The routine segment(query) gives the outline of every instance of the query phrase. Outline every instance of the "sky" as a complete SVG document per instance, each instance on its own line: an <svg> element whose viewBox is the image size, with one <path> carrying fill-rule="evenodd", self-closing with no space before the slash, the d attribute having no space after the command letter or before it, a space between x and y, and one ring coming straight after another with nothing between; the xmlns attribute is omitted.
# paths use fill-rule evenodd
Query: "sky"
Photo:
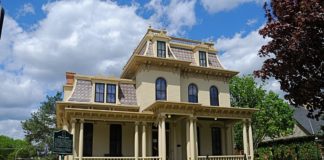
<svg viewBox="0 0 324 160"><path fill-rule="evenodd" d="M157 29L166 29L169 35L215 43L222 64L228 69L240 71L240 75L250 74L255 70L260 68L264 59L258 57L257 53L261 46L269 41L258 34L258 30L264 26L266 21L262 7L264 0L147 0L140 1L110 0L2 0L2 5L6 12L0 46L0 133L14 138L23 138L24 134L20 122L30 117L31 113L36 111L42 101L46 100L46 95L53 95L58 91L62 91L62 87L65 82L65 71L72 71L80 74L99 75L112 75L118 77L123 67L135 48L150 26ZM272 79L266 83L266 88L281 94L279 83Z"/></svg>

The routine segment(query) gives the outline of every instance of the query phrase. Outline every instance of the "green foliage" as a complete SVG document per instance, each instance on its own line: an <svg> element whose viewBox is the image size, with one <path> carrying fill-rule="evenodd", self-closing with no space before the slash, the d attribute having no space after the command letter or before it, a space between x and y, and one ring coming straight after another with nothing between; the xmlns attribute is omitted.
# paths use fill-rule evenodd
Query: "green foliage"
<svg viewBox="0 0 324 160"><path fill-rule="evenodd" d="M0 135L0 160L13 160L17 154L17 157L24 158L28 158L32 157L36 155L36 150L31 144L24 140L16 139L17 140L8 137L6 136Z"/></svg>
<svg viewBox="0 0 324 160"><path fill-rule="evenodd" d="M298 156L298 160L314 160L318 159L319 156L320 158L320 152L318 148L314 142L302 142L294 141L293 143L283 144L274 144L273 146L269 147L259 147L255 152L259 155L259 159L286 159L297 159Z"/></svg>
<svg viewBox="0 0 324 160"><path fill-rule="evenodd" d="M57 92L55 96L51 97L52 96L47 96L47 100L41 103L41 105L37 111L31 114L31 118L21 122L26 136L25 135L26 140L34 145L41 156L52 156L49 154L50 148L51 146L52 148L53 140L52 135L53 133L56 129L56 112L55 105L56 101L61 101L62 99L62 94L61 92Z"/></svg>
<svg viewBox="0 0 324 160"><path fill-rule="evenodd" d="M251 108L256 108L260 110L254 114L252 118L253 137L254 141L254 146L257 147L260 142L266 137L274 138L278 137L282 135L286 135L292 132L294 124L292 117L293 115L293 111L286 102L279 98L277 94L271 91L267 93L262 87L257 85L252 76L245 76L241 77L236 77L232 78L230 82L231 104L233 106ZM237 124L234 126L235 132L235 140L237 149L242 149L242 124Z"/></svg>

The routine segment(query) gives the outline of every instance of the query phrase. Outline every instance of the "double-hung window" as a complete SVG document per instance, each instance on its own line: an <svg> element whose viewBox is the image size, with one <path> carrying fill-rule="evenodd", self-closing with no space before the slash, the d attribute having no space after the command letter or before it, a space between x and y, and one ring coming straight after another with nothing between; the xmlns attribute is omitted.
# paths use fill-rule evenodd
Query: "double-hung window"
<svg viewBox="0 0 324 160"><path fill-rule="evenodd" d="M167 98L167 84L165 79L160 77L160 79L159 77L156 81L156 86L155 84L156 90L156 100L166 100Z"/></svg>
<svg viewBox="0 0 324 160"><path fill-rule="evenodd" d="M108 103L116 103L116 85L114 84L107 84L107 88L106 101Z"/></svg>
<svg viewBox="0 0 324 160"><path fill-rule="evenodd" d="M162 41L157 41L157 57L167 58L166 57L166 43Z"/></svg>
<svg viewBox="0 0 324 160"><path fill-rule="evenodd" d="M103 83L96 83L95 86L95 102L105 103L104 102L104 90L105 90L104 88L105 84Z"/></svg>
<svg viewBox="0 0 324 160"><path fill-rule="evenodd" d="M198 103L198 87L194 84L190 84L188 87L188 101L194 103Z"/></svg>
<svg viewBox="0 0 324 160"><path fill-rule="evenodd" d="M200 51L199 52L199 64L200 66L207 67L207 61L206 56L206 52Z"/></svg>
<svg viewBox="0 0 324 160"><path fill-rule="evenodd" d="M210 89L210 105L213 106L219 106L218 90L216 86L211 86Z"/></svg>

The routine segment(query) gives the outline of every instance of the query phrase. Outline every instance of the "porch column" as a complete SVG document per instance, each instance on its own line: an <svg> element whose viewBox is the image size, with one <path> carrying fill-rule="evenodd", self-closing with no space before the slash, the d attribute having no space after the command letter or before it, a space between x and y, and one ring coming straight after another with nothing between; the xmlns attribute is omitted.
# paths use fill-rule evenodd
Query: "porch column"
<svg viewBox="0 0 324 160"><path fill-rule="evenodd" d="M84 128L84 120L82 119L80 119L80 126L79 141L79 160L82 160L83 154L83 142Z"/></svg>
<svg viewBox="0 0 324 160"><path fill-rule="evenodd" d="M77 120L73 119L71 121L72 124L71 129L71 133L73 136L73 147L72 145L73 149L73 160L75 158L77 154L76 148L75 144L76 146L76 134L75 127L76 121Z"/></svg>
<svg viewBox="0 0 324 160"><path fill-rule="evenodd" d="M248 127L249 125L248 129L249 135L249 145L250 155L252 160L254 159L254 153L253 142L252 129L251 120L248 121Z"/></svg>
<svg viewBox="0 0 324 160"><path fill-rule="evenodd" d="M142 129L142 157L146 157L146 122L143 122Z"/></svg>
<svg viewBox="0 0 324 160"><path fill-rule="evenodd" d="M158 120L158 153L159 157L162 157L162 125L160 117Z"/></svg>
<svg viewBox="0 0 324 160"><path fill-rule="evenodd" d="M161 130L162 134L161 134L162 136L161 138L162 142L162 146L161 144L162 148L162 160L166 160L166 136L165 121L165 116L161 116L161 124L162 132Z"/></svg>
<svg viewBox="0 0 324 160"><path fill-rule="evenodd" d="M195 159L198 159L198 155L199 157L198 152L198 142L197 127L197 119L193 119L193 123L194 127L193 125L194 129L194 143L195 149L194 147L195 151Z"/></svg>
<svg viewBox="0 0 324 160"><path fill-rule="evenodd" d="M190 119L190 146L191 160L193 160L197 159L196 156L196 148L195 143L196 145L195 138L195 134L196 130L195 132L196 128L195 130L194 125L195 127L194 122L195 124L194 119L192 116Z"/></svg>
<svg viewBox="0 0 324 160"><path fill-rule="evenodd" d="M248 144L247 131L246 120L243 120L243 142L244 154L249 155L248 150Z"/></svg>
<svg viewBox="0 0 324 160"><path fill-rule="evenodd" d="M139 144L138 129L138 122L135 122L135 128L134 143L134 155L136 160L138 160L139 154L138 156L139 149L139 147L138 149L139 145L138 142Z"/></svg>
<svg viewBox="0 0 324 160"><path fill-rule="evenodd" d="M187 144L186 142L187 154L187 160L189 160L189 157L191 157L190 141L190 121L191 120L187 119L186 124L186 140Z"/></svg>

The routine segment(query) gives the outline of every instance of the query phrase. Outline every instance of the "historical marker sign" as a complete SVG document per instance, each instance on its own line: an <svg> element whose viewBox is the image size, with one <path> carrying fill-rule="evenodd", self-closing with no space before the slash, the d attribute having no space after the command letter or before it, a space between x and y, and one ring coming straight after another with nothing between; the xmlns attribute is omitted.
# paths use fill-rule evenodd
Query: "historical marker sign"
<svg viewBox="0 0 324 160"><path fill-rule="evenodd" d="M72 154L73 146L73 135L64 130L62 130L54 132L54 141L53 152L57 153L61 155L67 155Z"/></svg>

